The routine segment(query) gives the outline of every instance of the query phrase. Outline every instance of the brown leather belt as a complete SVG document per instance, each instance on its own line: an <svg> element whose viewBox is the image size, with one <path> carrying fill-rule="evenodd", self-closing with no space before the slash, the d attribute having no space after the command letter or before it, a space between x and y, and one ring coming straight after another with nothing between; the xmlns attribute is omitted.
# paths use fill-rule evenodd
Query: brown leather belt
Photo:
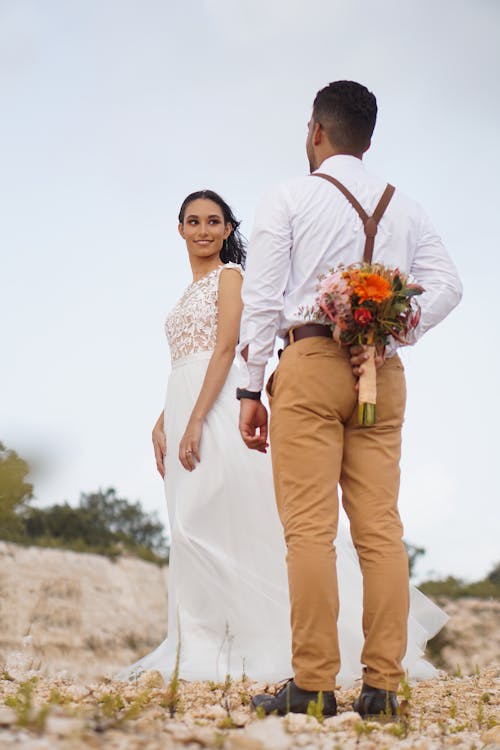
<svg viewBox="0 0 500 750"><path fill-rule="evenodd" d="M290 330L283 339L285 348L290 344L305 338L312 337L321 337L332 338L332 331L330 327L326 325L313 323L302 325L290 329Z"/></svg>

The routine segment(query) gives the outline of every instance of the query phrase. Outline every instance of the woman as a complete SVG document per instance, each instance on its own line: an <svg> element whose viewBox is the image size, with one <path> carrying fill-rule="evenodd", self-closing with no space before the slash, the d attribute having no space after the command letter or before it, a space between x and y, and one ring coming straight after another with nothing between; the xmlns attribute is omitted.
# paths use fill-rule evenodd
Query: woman
<svg viewBox="0 0 500 750"><path fill-rule="evenodd" d="M221 680L228 674L238 679L244 672L252 679L276 682L292 675L288 591L283 534L276 510L269 457L247 450L238 433L238 403L234 397L239 378L234 359L241 312L240 294L245 253L236 218L220 195L207 190L190 194L181 205L178 230L185 241L194 279L167 318L166 329L172 356L172 371L168 384L166 405L152 432L157 468L164 478L171 531L168 610L168 637L156 650L118 676L125 679L147 669L158 669L168 681L174 668L178 649L180 654L179 677L190 680ZM361 676L360 656L362 645L361 615L362 583L356 555L343 527L336 542L341 606L339 619L342 665L337 684L346 688ZM435 670L420 658L426 640L444 625L447 617L418 591L412 590L412 612L418 611L419 620L409 616L409 645L405 665L413 678L431 677Z"/></svg>

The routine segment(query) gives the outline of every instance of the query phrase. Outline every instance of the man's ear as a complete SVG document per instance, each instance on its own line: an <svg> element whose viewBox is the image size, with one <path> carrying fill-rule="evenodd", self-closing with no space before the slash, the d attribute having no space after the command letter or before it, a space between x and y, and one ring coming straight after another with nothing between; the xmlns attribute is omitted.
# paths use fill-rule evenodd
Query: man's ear
<svg viewBox="0 0 500 750"><path fill-rule="evenodd" d="M178 226L178 231L180 235L184 240L185 238L185 236L183 228L183 224L181 223L179 223Z"/></svg>
<svg viewBox="0 0 500 750"><path fill-rule="evenodd" d="M312 142L315 147L321 144L326 136L326 135L320 123L316 122L314 125L312 136Z"/></svg>

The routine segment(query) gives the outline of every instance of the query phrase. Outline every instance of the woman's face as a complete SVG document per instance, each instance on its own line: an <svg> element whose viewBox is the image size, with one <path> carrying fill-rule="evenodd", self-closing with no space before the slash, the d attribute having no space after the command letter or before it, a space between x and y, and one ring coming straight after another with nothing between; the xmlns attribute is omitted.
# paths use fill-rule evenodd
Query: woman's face
<svg viewBox="0 0 500 750"><path fill-rule="evenodd" d="M186 242L187 248L190 256L207 259L218 255L222 248L224 240L228 237L232 230L231 223L225 224L222 210L217 203L209 199L201 198L189 203L186 208L183 221L179 226L179 232Z"/></svg>

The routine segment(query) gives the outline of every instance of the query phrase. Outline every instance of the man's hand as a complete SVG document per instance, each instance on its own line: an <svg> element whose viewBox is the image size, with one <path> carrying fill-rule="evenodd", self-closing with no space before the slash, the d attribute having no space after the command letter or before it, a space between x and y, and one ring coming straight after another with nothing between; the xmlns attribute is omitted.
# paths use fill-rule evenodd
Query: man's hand
<svg viewBox="0 0 500 750"><path fill-rule="evenodd" d="M263 404L259 401L244 398L240 400L240 412L239 427L241 436L247 447L261 452L266 453L268 445L267 439L268 433L268 416L267 411Z"/></svg>
<svg viewBox="0 0 500 750"><path fill-rule="evenodd" d="M363 372L363 363L368 360L367 346L359 345L354 345L350 347L350 361L354 376L358 379ZM378 345L376 346L375 361L376 369L381 368L385 361L385 347Z"/></svg>

